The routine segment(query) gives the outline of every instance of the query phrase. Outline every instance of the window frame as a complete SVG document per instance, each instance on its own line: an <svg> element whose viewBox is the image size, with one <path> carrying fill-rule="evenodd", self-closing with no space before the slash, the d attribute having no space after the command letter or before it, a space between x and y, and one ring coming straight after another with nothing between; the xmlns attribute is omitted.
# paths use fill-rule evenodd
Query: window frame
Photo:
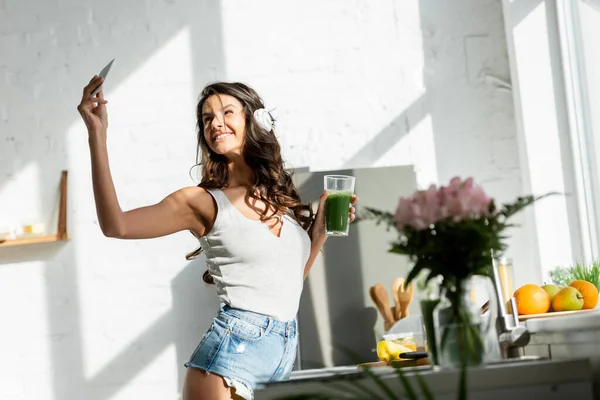
<svg viewBox="0 0 600 400"><path fill-rule="evenodd" d="M558 0L556 4L557 18L565 92L566 97L565 102L567 110L573 166L573 175L576 200L578 211L581 243L582 261L588 263L599 258L598 238L600 223L599 217L600 181L597 166L595 160L596 151L594 146L592 121L590 116L589 97L585 66L584 52L579 10L579 0Z"/></svg>

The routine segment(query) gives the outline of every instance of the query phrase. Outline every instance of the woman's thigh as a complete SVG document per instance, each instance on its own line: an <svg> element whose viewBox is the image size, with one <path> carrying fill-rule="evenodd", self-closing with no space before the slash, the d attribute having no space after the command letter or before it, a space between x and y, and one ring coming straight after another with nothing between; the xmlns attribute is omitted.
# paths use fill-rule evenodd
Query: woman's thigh
<svg viewBox="0 0 600 400"><path fill-rule="evenodd" d="M182 400L227 400L236 399L233 389L227 386L224 380L221 376L205 372L197 368L189 367L186 372L185 380L182 392Z"/></svg>

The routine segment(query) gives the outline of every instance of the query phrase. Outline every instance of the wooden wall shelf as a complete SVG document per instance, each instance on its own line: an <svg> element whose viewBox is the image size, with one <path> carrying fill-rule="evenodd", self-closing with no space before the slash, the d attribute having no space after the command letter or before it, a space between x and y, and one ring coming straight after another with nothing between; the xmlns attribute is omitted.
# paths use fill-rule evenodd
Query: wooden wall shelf
<svg viewBox="0 0 600 400"><path fill-rule="evenodd" d="M68 171L63 170L61 174L59 210L57 232L56 234L40 236L34 236L11 239L0 241L0 248L3 247L26 245L41 243L48 243L68 240L67 227L67 185Z"/></svg>

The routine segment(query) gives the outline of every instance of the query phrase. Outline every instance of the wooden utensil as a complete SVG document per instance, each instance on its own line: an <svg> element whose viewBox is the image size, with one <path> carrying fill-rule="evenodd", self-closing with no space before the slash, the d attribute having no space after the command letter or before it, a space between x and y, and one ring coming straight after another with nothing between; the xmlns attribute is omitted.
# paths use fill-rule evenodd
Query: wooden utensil
<svg viewBox="0 0 600 400"><path fill-rule="evenodd" d="M400 289L404 283L404 278L400 277L396 277L392 283L392 296L394 303L394 320L397 321L401 318L401 306L399 298L399 293Z"/></svg>
<svg viewBox="0 0 600 400"><path fill-rule="evenodd" d="M395 322L390 306L387 292L385 288L382 284L378 283L369 289L369 293L371 297L377 308L381 314L384 320L384 328L387 332Z"/></svg>
<svg viewBox="0 0 600 400"><path fill-rule="evenodd" d="M413 360L409 359L405 359L389 362L380 361L357 364L357 368L360 369L378 367L388 367L403 368L408 367L427 366L431 364L429 357Z"/></svg>
<svg viewBox="0 0 600 400"><path fill-rule="evenodd" d="M400 318L405 318L409 316L409 312L408 309L413 299L414 293L414 286L411 282L407 289L404 281L398 291L398 297L400 302L401 314Z"/></svg>

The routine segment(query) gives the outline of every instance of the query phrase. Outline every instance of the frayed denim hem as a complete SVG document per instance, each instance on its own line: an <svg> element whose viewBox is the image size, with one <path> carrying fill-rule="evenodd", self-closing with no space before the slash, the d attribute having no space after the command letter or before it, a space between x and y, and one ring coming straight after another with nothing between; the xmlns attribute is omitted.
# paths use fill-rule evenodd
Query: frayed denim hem
<svg viewBox="0 0 600 400"><path fill-rule="evenodd" d="M224 380L227 386L234 389L237 396L241 397L246 400L254 400L254 393L249 384L238 379L228 377L202 367L190 362L186 362L184 365L186 368L191 367L202 371L208 374L211 374L219 376Z"/></svg>

